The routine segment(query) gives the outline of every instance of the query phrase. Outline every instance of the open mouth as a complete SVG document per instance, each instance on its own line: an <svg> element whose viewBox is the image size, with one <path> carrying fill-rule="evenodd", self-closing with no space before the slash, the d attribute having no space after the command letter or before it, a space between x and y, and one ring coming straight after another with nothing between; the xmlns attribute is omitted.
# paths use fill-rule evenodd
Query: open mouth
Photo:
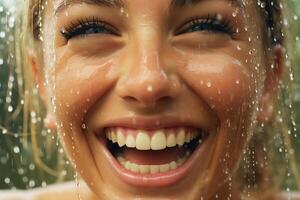
<svg viewBox="0 0 300 200"><path fill-rule="evenodd" d="M182 165L188 158L202 140L203 138L203 134L200 130L192 128L178 128L162 129L154 131L138 130L123 128L109 128L105 130L108 141L107 146L112 154L119 162L126 169L136 173L147 174L154 174L173 170Z"/></svg>
<svg viewBox="0 0 300 200"><path fill-rule="evenodd" d="M126 181L135 185L142 186L161 186L176 182L179 179L184 177L189 170L192 162L188 164L194 153L204 142L207 137L207 135L200 129L188 127L179 127L165 128L154 130L147 130L119 127L110 127L103 129L104 133L101 137L105 142L106 148L113 159L108 159L111 161L119 175Z"/></svg>

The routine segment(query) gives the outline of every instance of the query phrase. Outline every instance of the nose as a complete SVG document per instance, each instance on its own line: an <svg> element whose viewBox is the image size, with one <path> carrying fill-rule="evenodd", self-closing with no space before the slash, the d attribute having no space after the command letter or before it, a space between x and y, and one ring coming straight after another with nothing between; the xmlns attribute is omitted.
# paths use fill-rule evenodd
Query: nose
<svg viewBox="0 0 300 200"><path fill-rule="evenodd" d="M170 103L178 96L179 92L179 81L176 75L170 68L167 72L167 67L162 64L162 55L157 47L162 44L154 45L152 39L152 44L147 45L147 42L139 42L139 44L144 44L133 47L133 49L128 51L125 67L125 69L122 73L117 85L117 92L120 97L126 102L132 104L144 107L153 107L164 102Z"/></svg>

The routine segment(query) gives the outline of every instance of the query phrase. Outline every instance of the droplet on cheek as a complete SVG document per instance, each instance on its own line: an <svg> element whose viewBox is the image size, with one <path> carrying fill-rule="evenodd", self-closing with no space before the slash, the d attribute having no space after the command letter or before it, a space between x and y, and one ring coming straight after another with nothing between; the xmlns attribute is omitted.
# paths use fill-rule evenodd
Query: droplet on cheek
<svg viewBox="0 0 300 200"><path fill-rule="evenodd" d="M212 87L212 85L211 81L207 81L206 85L208 88Z"/></svg>

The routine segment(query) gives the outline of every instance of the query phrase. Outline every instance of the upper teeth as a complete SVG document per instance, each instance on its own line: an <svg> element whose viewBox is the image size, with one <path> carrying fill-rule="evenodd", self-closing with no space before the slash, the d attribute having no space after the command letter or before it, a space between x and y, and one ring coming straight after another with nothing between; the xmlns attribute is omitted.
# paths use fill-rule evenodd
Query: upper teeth
<svg viewBox="0 0 300 200"><path fill-rule="evenodd" d="M137 130L136 134L130 132L125 129L121 128L111 128L106 131L106 137L114 143L117 143L121 147L125 145L128 147L134 148L134 147L140 150L160 150L164 149L168 147L173 147L177 145L181 146L185 143L187 143L198 136L197 130L182 128L169 130L167 131L164 129L156 130L152 135L149 131L143 130Z"/></svg>

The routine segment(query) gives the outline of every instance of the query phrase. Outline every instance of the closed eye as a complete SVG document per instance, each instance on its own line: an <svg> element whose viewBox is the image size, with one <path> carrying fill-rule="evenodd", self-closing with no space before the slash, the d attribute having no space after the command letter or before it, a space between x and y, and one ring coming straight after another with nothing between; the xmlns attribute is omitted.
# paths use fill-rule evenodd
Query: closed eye
<svg viewBox="0 0 300 200"><path fill-rule="evenodd" d="M204 31L219 34L219 33L223 34L227 34L231 36L235 33L231 24L231 22L224 17L218 17L218 15L210 16L209 14L207 17L203 18L194 18L183 24L175 33L175 35L179 35L187 33L196 32L202 32Z"/></svg>
<svg viewBox="0 0 300 200"><path fill-rule="evenodd" d="M60 32L62 35L67 41L73 38L87 36L93 34L109 34L113 35L118 36L120 35L116 29L111 25L95 17L90 18L80 19L75 22L72 22L70 26L63 28Z"/></svg>

